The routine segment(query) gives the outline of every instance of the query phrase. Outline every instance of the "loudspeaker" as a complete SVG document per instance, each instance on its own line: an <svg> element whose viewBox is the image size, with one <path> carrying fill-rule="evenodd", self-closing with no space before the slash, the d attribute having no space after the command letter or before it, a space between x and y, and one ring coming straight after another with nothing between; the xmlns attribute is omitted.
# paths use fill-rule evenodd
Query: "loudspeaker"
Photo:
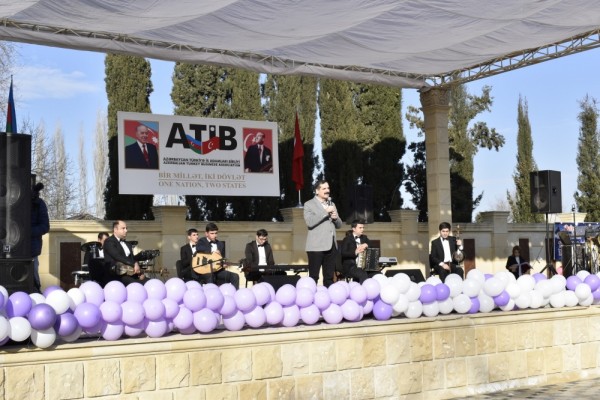
<svg viewBox="0 0 600 400"><path fill-rule="evenodd" d="M0 257L13 258L27 258L31 256L30 246L31 216L31 136L23 134L10 134L0 133Z"/></svg>
<svg viewBox="0 0 600 400"><path fill-rule="evenodd" d="M371 185L364 184L360 185L356 184L351 187L347 196L348 200L348 210L349 214L345 222L350 223L354 220L362 220L366 223L373 223L374 219L373 210L373 189Z"/></svg>
<svg viewBox="0 0 600 400"><path fill-rule="evenodd" d="M417 283L426 281L420 269L392 269L385 272L385 276L390 277L391 277L399 273L403 273L409 276L409 277L411 281Z"/></svg>
<svg viewBox="0 0 600 400"><path fill-rule="evenodd" d="M560 171L543 170L545 171L534 171L530 173L530 190L531 198L530 200L532 213L562 213L561 182L561 176Z"/></svg>
<svg viewBox="0 0 600 400"><path fill-rule="evenodd" d="M23 291L31 294L34 290L33 261L30 257L29 259L0 259L0 286L4 286L8 290L9 295L17 291Z"/></svg>

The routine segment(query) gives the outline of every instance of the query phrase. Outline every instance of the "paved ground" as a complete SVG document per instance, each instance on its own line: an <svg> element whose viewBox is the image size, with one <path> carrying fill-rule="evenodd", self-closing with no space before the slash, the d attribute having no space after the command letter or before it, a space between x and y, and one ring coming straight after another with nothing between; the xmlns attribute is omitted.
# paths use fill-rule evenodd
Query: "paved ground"
<svg viewBox="0 0 600 400"><path fill-rule="evenodd" d="M544 386L539 386L525 389L511 390L495 393L457 398L452 400L489 400L526 399L549 400L579 400L596 399L600 397L600 378L592 379L566 383Z"/></svg>

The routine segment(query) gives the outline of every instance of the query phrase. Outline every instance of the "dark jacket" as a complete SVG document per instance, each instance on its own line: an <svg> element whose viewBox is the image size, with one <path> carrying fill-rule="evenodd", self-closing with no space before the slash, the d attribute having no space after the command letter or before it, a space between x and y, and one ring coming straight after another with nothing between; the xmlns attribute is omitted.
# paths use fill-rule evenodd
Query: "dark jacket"
<svg viewBox="0 0 600 400"><path fill-rule="evenodd" d="M257 243L254 239L253 241L246 244L245 251L245 258L249 265L252 270L258 269L259 256ZM271 246L268 242L265 242L264 246L267 265L274 265L275 263Z"/></svg>
<svg viewBox="0 0 600 400"><path fill-rule="evenodd" d="M132 246L129 243L125 242L130 252L129 256L126 256L119 239L113 235L105 240L103 248L104 250L104 258L106 262L110 263L111 266L114 266L118 262L122 263L126 265L133 266L135 263Z"/></svg>
<svg viewBox="0 0 600 400"><path fill-rule="evenodd" d="M34 197L31 206L31 256L36 257L41 254L42 246L42 236L49 232L49 219L47 205L40 197Z"/></svg>
<svg viewBox="0 0 600 400"><path fill-rule="evenodd" d="M149 159L149 163L147 163L144 157L141 148L137 142L130 145L126 146L125 151L125 167L128 168L153 169L158 169L158 154L156 146L150 143L146 143L146 148L148 153Z"/></svg>
<svg viewBox="0 0 600 400"><path fill-rule="evenodd" d="M355 252L357 247L357 244L353 234L349 232L344 238L341 245L342 271L346 275L352 266L356 266L356 258L357 256ZM366 243L370 246L370 241L366 235L360 235L360 244Z"/></svg>

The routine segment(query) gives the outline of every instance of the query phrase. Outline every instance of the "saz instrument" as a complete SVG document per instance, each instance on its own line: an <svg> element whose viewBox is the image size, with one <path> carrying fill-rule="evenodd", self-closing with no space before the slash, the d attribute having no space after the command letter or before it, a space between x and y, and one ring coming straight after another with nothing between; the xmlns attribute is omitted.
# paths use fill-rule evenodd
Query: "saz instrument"
<svg viewBox="0 0 600 400"><path fill-rule="evenodd" d="M225 259L218 253L204 254L206 253L196 253L192 260L191 266L197 274L205 274L217 272L226 267L225 263Z"/></svg>
<svg viewBox="0 0 600 400"><path fill-rule="evenodd" d="M120 262L117 262L115 266L115 273L120 276L124 276L125 275L130 276L137 275L134 271L134 267ZM144 274L143 268L144 270L145 268L144 267L140 266L140 274Z"/></svg>
<svg viewBox="0 0 600 400"><path fill-rule="evenodd" d="M464 261L465 257L464 253L460 250L458 245L457 244L457 250L454 252L453 256L453 260L458 264L462 263ZM460 225L457 225L456 230L456 239L459 240L460 238Z"/></svg>

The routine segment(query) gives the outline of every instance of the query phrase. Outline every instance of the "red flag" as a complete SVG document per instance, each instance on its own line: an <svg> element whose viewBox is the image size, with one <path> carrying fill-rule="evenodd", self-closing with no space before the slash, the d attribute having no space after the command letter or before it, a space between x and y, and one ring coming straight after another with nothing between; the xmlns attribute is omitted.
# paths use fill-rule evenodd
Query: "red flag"
<svg viewBox="0 0 600 400"><path fill-rule="evenodd" d="M213 151L214 150L219 149L220 145L220 137L216 136L206 141L202 142L202 154L207 154Z"/></svg>
<svg viewBox="0 0 600 400"><path fill-rule="evenodd" d="M302 138L300 132L298 116L296 111L295 122L295 126L294 147L293 151L292 174L292 181L295 183L297 191L303 189L304 185L303 166L303 162L304 152Z"/></svg>

